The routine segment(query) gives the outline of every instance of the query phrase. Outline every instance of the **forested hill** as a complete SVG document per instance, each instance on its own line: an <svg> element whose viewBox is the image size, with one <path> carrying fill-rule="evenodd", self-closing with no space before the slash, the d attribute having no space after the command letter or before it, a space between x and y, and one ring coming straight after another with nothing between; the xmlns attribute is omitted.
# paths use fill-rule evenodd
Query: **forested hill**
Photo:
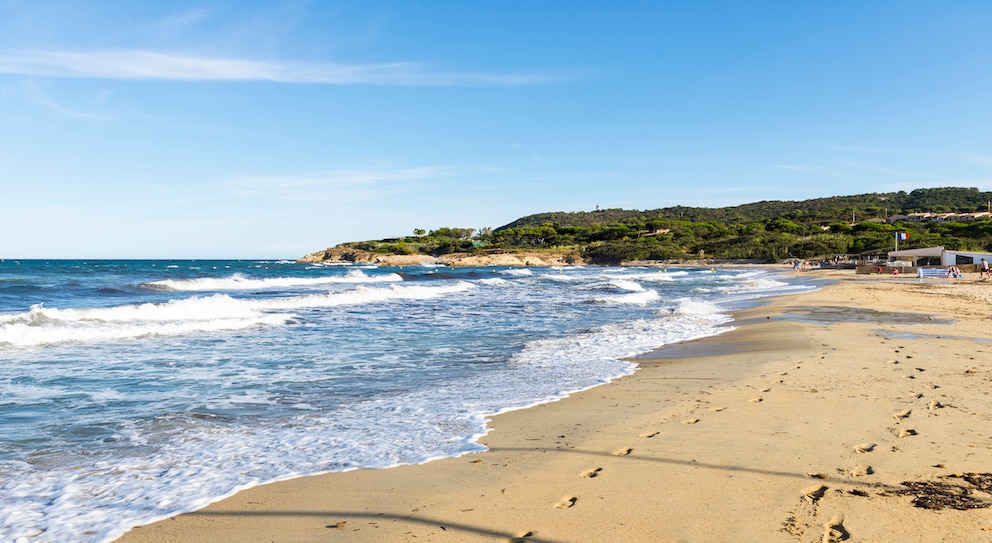
<svg viewBox="0 0 992 543"><path fill-rule="evenodd" d="M672 207L645 211L610 209L582 212L549 212L524 217L494 230L445 227L430 231L415 229L412 236L341 244L337 248L383 255L444 255L454 253L488 254L521 251L536 251L569 256L569 261L609 264L641 260L678 260L704 258L775 260L829 258L840 254L882 253L893 248L895 233L909 233L909 239L899 243L901 248L941 246L954 250L992 251L992 216L986 213L992 205L992 192L982 192L975 188L944 188L918 189L911 192L877 193L796 201L765 201L724 208ZM942 214L924 217L910 215L914 213Z"/></svg>
<svg viewBox="0 0 992 543"><path fill-rule="evenodd" d="M501 227L497 231L509 228L535 226L550 223L580 227L620 223L645 222L661 219L687 220L696 222L715 221L730 223L765 221L781 218L828 222L845 220L854 222L871 218L884 219L892 215L925 212L943 213L952 212L960 213L986 210L992 198L992 192L982 192L975 188L935 188L915 190L911 192L876 193L822 198L799 201L764 201L723 208L710 208L678 206L644 211L616 209L609 209L586 212L549 212L527 216Z"/></svg>

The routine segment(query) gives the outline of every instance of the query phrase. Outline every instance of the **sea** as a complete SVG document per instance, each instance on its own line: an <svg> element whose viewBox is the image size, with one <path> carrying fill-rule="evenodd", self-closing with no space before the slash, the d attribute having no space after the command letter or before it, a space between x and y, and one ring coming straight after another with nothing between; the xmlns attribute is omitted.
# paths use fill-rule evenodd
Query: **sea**
<svg viewBox="0 0 992 543"><path fill-rule="evenodd" d="M0 260L0 542L108 542L119 537L130 528L199 508L253 485L313 474L420 463L482 451L488 416L556 400L635 372L634 357L668 344L722 333L734 327L729 312L759 303L762 298L815 288L796 277L761 268L659 268L579 267L547 268L321 265L279 261Z"/></svg>

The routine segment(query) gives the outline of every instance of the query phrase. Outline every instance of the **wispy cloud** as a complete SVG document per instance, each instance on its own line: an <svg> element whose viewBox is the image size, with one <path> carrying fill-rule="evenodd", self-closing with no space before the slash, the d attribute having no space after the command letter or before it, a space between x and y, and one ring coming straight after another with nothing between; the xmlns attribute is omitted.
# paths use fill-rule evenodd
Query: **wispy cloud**
<svg viewBox="0 0 992 543"><path fill-rule="evenodd" d="M969 162L985 165L992 165L992 157L971 154L965 153L961 153L956 155Z"/></svg>
<svg viewBox="0 0 992 543"><path fill-rule="evenodd" d="M775 168L787 170L792 171L808 171L812 169L806 166L788 165L782 164L784 165L774 165Z"/></svg>
<svg viewBox="0 0 992 543"><path fill-rule="evenodd" d="M939 179L939 176L917 171L905 169L889 167L844 160L833 160L828 162L842 168L863 171L888 176L894 176L918 179Z"/></svg>
<svg viewBox="0 0 992 543"><path fill-rule="evenodd" d="M890 153L896 150L894 148L886 147L878 147L856 146L836 144L830 144L829 148L833 150L842 151L864 153Z"/></svg>
<svg viewBox="0 0 992 543"><path fill-rule="evenodd" d="M81 78L134 80L210 81L264 81L302 84L444 86L469 85L522 85L548 82L554 78L544 75L446 72L432 71L422 64L405 62L366 64L289 62L277 62L188 55L139 50L110 50L85 52L67 51L40 51L9 50L0 52L0 73L42 76L62 78Z"/></svg>
<svg viewBox="0 0 992 543"><path fill-rule="evenodd" d="M30 77L21 83L20 89L24 96L31 102L42 106L62 117L78 119L94 119L101 117L98 115L80 111L67 107L53 99L46 93L42 86L35 82L33 78Z"/></svg>
<svg viewBox="0 0 992 543"><path fill-rule="evenodd" d="M147 114L137 109L126 104L122 104L124 108L139 116L140 117L159 125L164 124L154 117Z"/></svg>
<svg viewBox="0 0 992 543"><path fill-rule="evenodd" d="M173 31L183 29L198 24L206 19L210 12L206 9L202 8L198 8L173 14L164 18L157 22L157 26L162 30Z"/></svg>
<svg viewBox="0 0 992 543"><path fill-rule="evenodd" d="M322 195L332 195L337 199L345 199L371 191L403 192L409 190L414 183L437 181L466 173L467 169L450 166L414 166L404 167L344 168L321 172L281 175L255 175L235 177L220 183L220 188L234 197L292 200L318 198Z"/></svg>
<svg viewBox="0 0 992 543"><path fill-rule="evenodd" d="M785 142L781 144L786 147L797 148L826 149L837 151L861 153L889 153L896 152L898 149L891 147L878 147L862 146L839 144L833 143L829 144L817 143L795 143Z"/></svg>
<svg viewBox="0 0 992 543"><path fill-rule="evenodd" d="M320 186L360 185L387 182L418 180L452 176L458 169L448 166L421 166L415 167L348 169L339 169L322 172L296 175L244 176L232 179L229 185L244 188L306 188Z"/></svg>

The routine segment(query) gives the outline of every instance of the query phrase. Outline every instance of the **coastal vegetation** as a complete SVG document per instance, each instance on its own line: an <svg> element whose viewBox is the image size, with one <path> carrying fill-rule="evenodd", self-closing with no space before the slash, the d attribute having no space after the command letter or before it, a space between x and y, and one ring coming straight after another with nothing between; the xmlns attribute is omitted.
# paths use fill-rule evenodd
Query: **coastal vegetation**
<svg viewBox="0 0 992 543"><path fill-rule="evenodd" d="M879 253L891 250L897 233L908 233L908 239L900 242L900 249L940 246L953 250L992 251L992 193L972 188L953 187L823 198L800 201L765 201L730 207L711 208L679 206L645 211L609 209L581 212L552 212L526 216L496 229L481 229L444 227L433 230L416 229L411 236L341 244L337 247L383 255L422 255L434 257L456 253L499 254L526 251L568 255L571 260L602 264L649 260L730 259L764 261L791 259L831 259L841 255Z"/></svg>

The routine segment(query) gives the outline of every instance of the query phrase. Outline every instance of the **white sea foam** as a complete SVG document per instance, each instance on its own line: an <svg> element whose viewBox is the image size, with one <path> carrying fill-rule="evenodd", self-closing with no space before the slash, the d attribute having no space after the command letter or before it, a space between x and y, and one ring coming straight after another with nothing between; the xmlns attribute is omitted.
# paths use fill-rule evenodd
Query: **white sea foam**
<svg viewBox="0 0 992 543"><path fill-rule="evenodd" d="M709 302L691 299L681 299L674 312L683 315L708 316L721 314L721 310L716 304Z"/></svg>
<svg viewBox="0 0 992 543"><path fill-rule="evenodd" d="M642 292L646 289L638 283L634 281L627 279L616 279L610 282L610 286L618 289L623 290L630 292Z"/></svg>
<svg viewBox="0 0 992 543"><path fill-rule="evenodd" d="M560 282L574 282L582 280L582 278L576 275L572 275L559 272L555 274L543 274L539 276L543 279Z"/></svg>
<svg viewBox="0 0 992 543"><path fill-rule="evenodd" d="M503 279L499 278L486 278L475 281L479 284L490 286L504 286L509 284L509 282Z"/></svg>
<svg viewBox="0 0 992 543"><path fill-rule="evenodd" d="M283 324L293 317L292 311L301 309L379 303L397 300L424 300L467 291L475 287L466 281L438 286L419 286L391 285L387 287L359 286L351 290L322 294L253 300L239 299L223 294L174 300L163 303L132 304L103 308L65 309L46 308L38 304L25 313L0 316L0 345L33 346L72 342L96 342L132 339L150 336L174 336L194 333L241 330L257 326L274 326Z"/></svg>
<svg viewBox="0 0 992 543"><path fill-rule="evenodd" d="M498 272L505 275L521 277L528 276L532 276L533 272L527 268L512 268Z"/></svg>
<svg viewBox="0 0 992 543"><path fill-rule="evenodd" d="M644 305L659 300L660 296L656 290L643 290L636 292L632 292L628 294L611 296L603 296L595 298L594 301L599 303L623 305Z"/></svg>
<svg viewBox="0 0 992 543"><path fill-rule="evenodd" d="M779 291L790 286L786 283L776 279L765 277L758 277L754 278L749 278L741 282L730 285L722 290L727 293L756 292Z"/></svg>
<svg viewBox="0 0 992 543"><path fill-rule="evenodd" d="M148 288L176 291L201 291L254 290L316 286L335 284L349 284L399 282L403 280L398 274L368 275L359 270L350 270L345 276L295 277L274 277L259 279L252 279L240 273L236 273L230 276L216 278L210 277L182 280L176 280L168 279L150 282L143 285Z"/></svg>

